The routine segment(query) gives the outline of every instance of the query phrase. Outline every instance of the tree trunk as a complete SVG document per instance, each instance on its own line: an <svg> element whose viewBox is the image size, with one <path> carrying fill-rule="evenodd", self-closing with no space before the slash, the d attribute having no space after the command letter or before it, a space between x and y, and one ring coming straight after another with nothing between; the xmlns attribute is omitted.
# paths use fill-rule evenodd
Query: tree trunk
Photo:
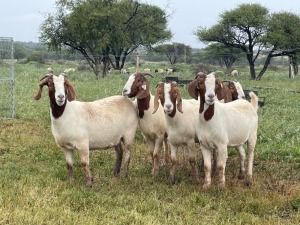
<svg viewBox="0 0 300 225"><path fill-rule="evenodd" d="M256 79L257 80L261 80L261 78L267 69L269 64L270 64L271 58L272 58L272 54L270 53L269 53L265 62L264 65L263 69L260 71Z"/></svg>
<svg viewBox="0 0 300 225"><path fill-rule="evenodd" d="M121 63L121 68L124 68L124 66L126 59L128 53L126 52L124 52Z"/></svg>
<svg viewBox="0 0 300 225"><path fill-rule="evenodd" d="M292 79L290 78L294 79L295 76L294 65L292 56L289 56L289 79Z"/></svg>
<svg viewBox="0 0 300 225"><path fill-rule="evenodd" d="M250 78L251 80L255 80L256 76L254 63L253 59L253 55L251 54L247 54L247 59L249 64L250 70Z"/></svg>

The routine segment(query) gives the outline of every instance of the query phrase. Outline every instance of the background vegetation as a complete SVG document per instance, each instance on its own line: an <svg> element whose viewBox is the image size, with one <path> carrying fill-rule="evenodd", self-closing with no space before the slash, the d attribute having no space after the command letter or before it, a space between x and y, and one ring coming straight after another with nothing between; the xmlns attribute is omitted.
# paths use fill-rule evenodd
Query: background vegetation
<svg viewBox="0 0 300 225"><path fill-rule="evenodd" d="M94 184L92 188L84 188L82 171L77 154L75 168L75 182L71 185L66 185L67 173L63 151L57 147L51 134L48 96L46 88L40 101L32 100L38 88L39 79L45 75L49 66L32 62L27 64L15 64L16 104L16 120L0 120L0 224L204 224L299 224L300 218L300 148L300 115L299 94L299 75L293 80L287 78L287 68L283 69L279 67L274 70L268 70L260 82L249 80L249 68L239 68L240 75L237 79L241 82L245 89L258 90L260 96L266 97L266 104L258 110L259 120L258 141L255 154L254 184L252 188L245 187L242 181L237 179L238 167L238 158L234 149L229 149L229 156L226 171L226 191L219 191L214 183L209 191L202 191L202 184L198 186L191 183L189 165L183 148L179 153L179 160L176 173L177 183L173 186L168 185L169 164L162 166L158 176L154 178L150 176L151 166L149 153L140 132L137 132L130 167L129 177L113 177L112 172L115 157L113 149L92 152L90 156L92 172L94 176ZM65 63L54 63L50 65L56 74L71 66L77 69L68 75L70 81L74 86L77 93L77 99L81 101L90 101L112 95L119 95L129 75L117 73L96 81L91 70L77 70L80 66L70 62ZM185 79L193 79L196 69L190 65L177 64L178 72L172 75ZM157 83L165 77L152 73L156 76L150 79L152 93ZM169 67L162 63L144 63L143 66L153 69ZM217 71L218 76L224 80L231 78L226 72ZM184 86L180 87L185 98L190 98ZM198 159L200 163L201 153L199 149Z"/></svg>

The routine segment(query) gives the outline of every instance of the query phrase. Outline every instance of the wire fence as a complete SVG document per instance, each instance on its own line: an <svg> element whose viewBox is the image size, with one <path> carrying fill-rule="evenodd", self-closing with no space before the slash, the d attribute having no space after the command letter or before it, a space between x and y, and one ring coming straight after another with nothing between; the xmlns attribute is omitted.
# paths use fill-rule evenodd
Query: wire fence
<svg viewBox="0 0 300 225"><path fill-rule="evenodd" d="M13 38L9 37L0 37L0 119L11 119L15 118L15 105L14 98L15 100L14 91L15 87L14 80L14 57Z"/></svg>

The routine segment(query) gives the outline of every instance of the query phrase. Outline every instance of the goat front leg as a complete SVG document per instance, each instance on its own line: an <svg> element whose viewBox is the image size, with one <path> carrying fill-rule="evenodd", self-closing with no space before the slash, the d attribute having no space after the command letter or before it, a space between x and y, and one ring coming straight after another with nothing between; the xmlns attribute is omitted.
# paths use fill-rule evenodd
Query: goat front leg
<svg viewBox="0 0 300 225"><path fill-rule="evenodd" d="M151 174L154 175L155 175L155 168L154 170L156 163L157 158L156 160L155 157L154 153L155 149L155 144L153 140L148 137L146 137L146 140L148 144L149 151L151 156L152 162L152 169Z"/></svg>
<svg viewBox="0 0 300 225"><path fill-rule="evenodd" d="M217 170L219 178L219 187L220 189L224 189L225 187L225 169L228 155L227 152L227 147L226 145L222 145L217 148Z"/></svg>
<svg viewBox="0 0 300 225"><path fill-rule="evenodd" d="M68 178L67 183L70 184L71 184L74 178L73 160L73 150L71 149L64 149L64 150L66 161L67 168L68 172Z"/></svg>
<svg viewBox="0 0 300 225"><path fill-rule="evenodd" d="M160 165L160 151L163 145L163 140L158 138L157 138L155 142L154 150L153 155L153 166L152 175L156 176L158 174Z"/></svg>
<svg viewBox="0 0 300 225"><path fill-rule="evenodd" d="M201 183L200 182L199 174L198 172L196 160L195 144L194 140L193 140L188 143L189 155L189 162L191 167L192 175L192 181L197 184Z"/></svg>
<svg viewBox="0 0 300 225"><path fill-rule="evenodd" d="M177 146L174 145L170 143L171 153L171 165L170 169L169 182L172 186L173 185L175 184L175 169L177 161Z"/></svg>
<svg viewBox="0 0 300 225"><path fill-rule="evenodd" d="M123 155L123 151L121 143L119 143L116 147L115 145L116 159L113 175L114 173L114 176L117 176L120 172L122 161Z"/></svg>
<svg viewBox="0 0 300 225"><path fill-rule="evenodd" d="M203 189L206 190L210 187L211 183L211 162L212 154L211 150L202 145L201 147L203 159L204 165L205 180L204 181Z"/></svg>
<svg viewBox="0 0 300 225"><path fill-rule="evenodd" d="M90 187L92 186L92 180L93 180L89 166L89 151L88 144L83 144L79 146L77 146L79 153L81 164L82 167L84 171L85 181L85 186Z"/></svg>
<svg viewBox="0 0 300 225"><path fill-rule="evenodd" d="M245 164L246 156L245 151L243 146L242 145L240 146L235 147L239 154L240 165L239 176L238 174L238 179L244 179L245 173Z"/></svg>
<svg viewBox="0 0 300 225"><path fill-rule="evenodd" d="M166 138L164 138L163 143L164 154L163 165L167 165L170 160L169 149L168 139Z"/></svg>

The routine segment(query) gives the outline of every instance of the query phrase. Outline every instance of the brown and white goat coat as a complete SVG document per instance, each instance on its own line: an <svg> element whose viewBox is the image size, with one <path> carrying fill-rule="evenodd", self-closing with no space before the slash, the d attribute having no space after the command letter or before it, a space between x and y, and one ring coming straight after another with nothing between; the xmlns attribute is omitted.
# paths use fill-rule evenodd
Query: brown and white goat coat
<svg viewBox="0 0 300 225"><path fill-rule="evenodd" d="M168 157L168 145L167 141L166 124L163 109L158 110L157 114L152 114L154 105L154 96L150 93L149 86L149 82L145 76L147 75L152 76L151 74L145 73L136 73L129 76L128 80L124 86L123 91L124 96L132 97L136 97L134 102L138 110L139 118L139 124L141 131L145 138L149 146L150 152L152 159L153 166L152 171L152 175L157 175L159 170L160 150L164 147L165 156L164 158L165 164Z"/></svg>
<svg viewBox="0 0 300 225"><path fill-rule="evenodd" d="M154 113L161 108L165 111L166 128L168 135L168 140L170 145L171 151L171 166L169 179L170 183L175 184L175 167L177 159L177 151L179 146L184 145L188 146L189 154L189 158L190 164L192 168L192 177L194 182L199 183L199 177L197 168L196 163L196 158L195 141L196 137L195 126L198 116L197 110L199 106L199 102L193 99L182 99L179 89L176 82L168 83L164 83L160 82L156 89L154 104ZM158 107L161 103L162 107Z"/></svg>
<svg viewBox="0 0 300 225"><path fill-rule="evenodd" d="M85 174L85 184L89 187L92 183L92 177L89 166L89 150L115 147L117 156L114 173L116 176L120 171L123 152L121 144L123 141L126 152L125 157L124 174L127 175L131 151L131 147L133 143L138 122L137 112L135 107L131 100L122 96L113 96L92 102L85 102L75 101L75 92L72 86L68 81L65 76L61 75L57 76L51 74L41 79L40 88L35 97L36 101L40 99L43 86L48 86L49 92L51 125L52 133L57 144L64 149L69 175L69 183L73 178L73 150L78 149L82 166Z"/></svg>
<svg viewBox="0 0 300 225"><path fill-rule="evenodd" d="M258 102L257 96L252 92L250 93L251 99L251 104L246 100L238 100L227 103L226 104L216 101L216 87L217 83L214 74L198 76L188 86L189 94L197 100L200 95L199 121L196 127L197 136L201 144L201 147L204 160L205 172L205 179L204 188L208 188L211 183L211 155L213 150L216 149L217 153L217 167L219 174L219 186L224 189L225 185L225 169L227 157L227 146L237 147L241 148L243 144L247 142L248 146L248 165L246 183L248 185L252 185L253 181L253 170L254 150L257 138L258 118L257 114Z"/></svg>

